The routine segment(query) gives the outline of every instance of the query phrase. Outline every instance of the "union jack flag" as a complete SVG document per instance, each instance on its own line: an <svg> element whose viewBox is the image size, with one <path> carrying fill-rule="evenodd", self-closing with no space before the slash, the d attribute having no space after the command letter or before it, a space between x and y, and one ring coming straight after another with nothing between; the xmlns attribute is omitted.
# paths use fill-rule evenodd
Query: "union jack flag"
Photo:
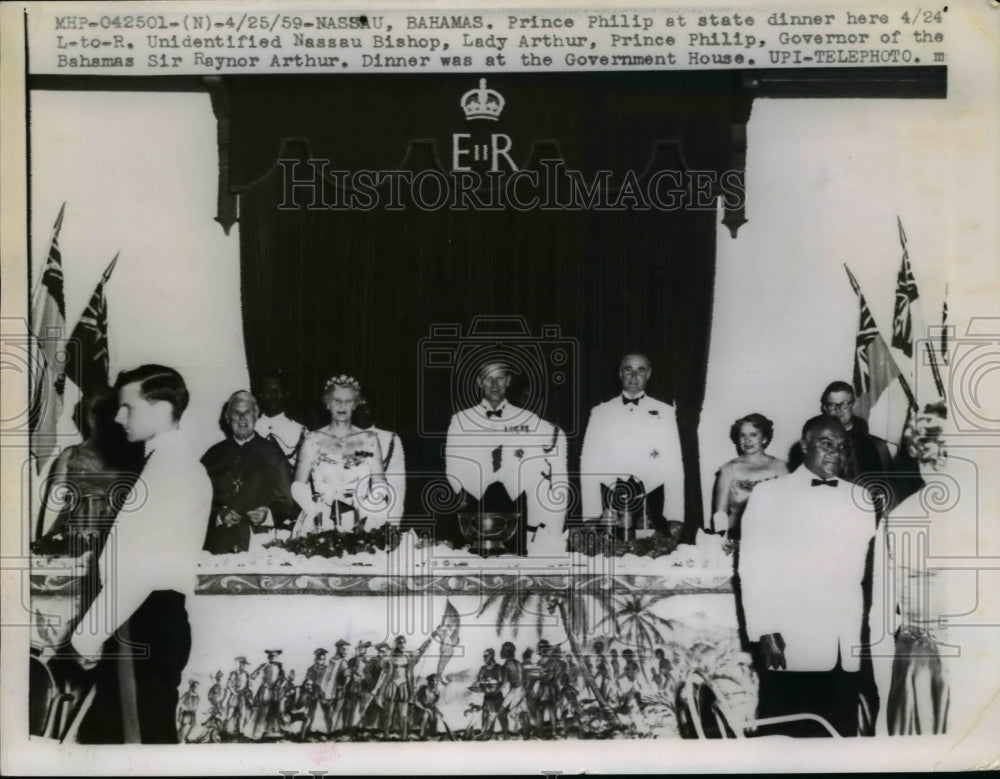
<svg viewBox="0 0 1000 779"><path fill-rule="evenodd" d="M57 450L56 434L58 421L62 411L65 382L65 374L60 365L65 336L65 305L62 260L58 240L66 207L63 202L54 225L46 262L38 278L32 299L29 374L29 408L30 452L34 456L36 468L40 471Z"/></svg>
<svg viewBox="0 0 1000 779"><path fill-rule="evenodd" d="M899 377L902 381L901 373L884 339L879 332L866 300L854 276L845 264L845 269L859 301L859 319L855 345L853 372L853 385L858 404L858 410L863 415L870 411L881 394Z"/></svg>
<svg viewBox="0 0 1000 779"><path fill-rule="evenodd" d="M908 357L913 358L912 319L911 307L918 298L918 291L910 264L906 244L906 236L899 218L897 217L900 240L903 252L900 269L897 278L893 319L893 329L891 345L899 349Z"/></svg>
<svg viewBox="0 0 1000 779"><path fill-rule="evenodd" d="M78 385L82 393L86 395L108 384L109 360L107 317L107 303L104 289L118 261L117 253L104 272L94 291L87 307L81 315L69 339L67 373Z"/></svg>

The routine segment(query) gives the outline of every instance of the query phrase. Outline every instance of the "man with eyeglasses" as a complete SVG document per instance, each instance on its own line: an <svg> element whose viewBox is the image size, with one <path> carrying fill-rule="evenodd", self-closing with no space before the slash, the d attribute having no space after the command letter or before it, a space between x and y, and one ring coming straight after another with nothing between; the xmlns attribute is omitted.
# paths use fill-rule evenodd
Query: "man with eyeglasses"
<svg viewBox="0 0 1000 779"><path fill-rule="evenodd" d="M875 530L875 520L857 486L840 477L850 442L841 422L823 414L806 421L799 444L804 457L804 465L788 475L759 484L752 493L744 515L739 565L747 635L756 646L760 682L758 718L808 713L823 716L843 736L857 735L863 612L862 584L867 551ZM781 725L780 732L789 735L821 735L810 723L794 722Z"/></svg>
<svg viewBox="0 0 1000 779"><path fill-rule="evenodd" d="M866 475L884 471L884 463L875 439L870 435L866 419L853 415L856 398L853 387L845 381L834 381L826 387L821 397L821 412L835 418L842 424L846 432L851 448L841 475L846 479L854 481Z"/></svg>

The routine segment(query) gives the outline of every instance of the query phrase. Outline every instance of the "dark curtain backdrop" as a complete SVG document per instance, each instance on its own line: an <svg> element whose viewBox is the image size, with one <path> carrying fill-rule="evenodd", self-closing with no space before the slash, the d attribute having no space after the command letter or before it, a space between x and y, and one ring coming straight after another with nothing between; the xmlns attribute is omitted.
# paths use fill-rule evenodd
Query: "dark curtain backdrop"
<svg viewBox="0 0 1000 779"><path fill-rule="evenodd" d="M561 426L568 434L571 468L576 468L589 408L616 393L618 359L629 350L646 352L654 365L649 393L676 404L686 476L686 526L690 535L703 519L696 430L704 396L714 284L716 216L715 210L643 211L423 211L404 200L404 210L279 210L285 192L279 156L326 158L338 170L450 169L452 133L504 132L513 139L512 157L523 168L555 156L582 171L727 170L737 90L729 73L600 74L502 75L487 81L507 99L503 117L497 122L466 122L457 100L479 80L469 76L391 76L295 78L245 77L232 81L231 181L239 197L244 332L250 376L279 367L290 377L290 412L312 427L324 422L320 396L324 380L335 373L350 372L363 383L378 425L402 435L409 473L407 514L426 518L426 494L443 469L444 436L451 413L476 401L472 371L483 355L506 354L519 368L511 398Z"/></svg>

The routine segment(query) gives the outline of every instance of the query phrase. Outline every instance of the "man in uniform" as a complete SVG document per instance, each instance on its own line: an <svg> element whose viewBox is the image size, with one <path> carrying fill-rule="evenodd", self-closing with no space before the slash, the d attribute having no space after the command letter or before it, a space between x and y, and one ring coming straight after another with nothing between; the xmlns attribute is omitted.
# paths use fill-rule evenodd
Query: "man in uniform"
<svg viewBox="0 0 1000 779"><path fill-rule="evenodd" d="M862 507L852 484L838 477L850 447L842 423L830 416L817 416L807 421L801 434L804 465L788 475L756 485L744 514L739 566L748 638L758 644L760 686L758 712L760 718L809 712L826 718L843 736L858 735L859 649L862 644L863 600L862 584L866 555L876 527L873 515ZM789 735L809 735L800 723L791 723L783 730Z"/></svg>
<svg viewBox="0 0 1000 779"><path fill-rule="evenodd" d="M453 490L460 495L466 512L489 512L516 513L522 520L516 536L518 551L524 550L529 555L559 555L565 552L564 524L567 506L566 441L564 433L555 425L540 418L531 411L511 405L507 399L512 373L512 368L501 360L483 364L477 374L482 399L479 404L458 412L451 418L446 445L446 473Z"/></svg>
<svg viewBox="0 0 1000 779"><path fill-rule="evenodd" d="M239 390L228 399L223 416L230 429L230 436L208 449L201 459L213 484L213 508L204 548L215 555L249 551L252 536L288 524L299 511L291 496L291 476L282 453L276 444L261 437L254 429L258 414L257 402L249 392Z"/></svg>
<svg viewBox="0 0 1000 779"><path fill-rule="evenodd" d="M289 470L293 472L296 464L298 448L306 431L304 426L286 415L285 410L287 394L281 374L276 372L262 376L257 390L260 401L261 413L254 426L255 431L263 438L273 441L281 450L289 466Z"/></svg>
<svg viewBox="0 0 1000 779"><path fill-rule="evenodd" d="M596 518L613 509L627 511L638 538L666 528L666 520L682 522L684 518L684 470L674 407L646 394L646 385L652 374L651 363L644 354L628 354L623 357L619 369L622 393L593 408L586 428L581 459L581 482L583 514L584 518Z"/></svg>

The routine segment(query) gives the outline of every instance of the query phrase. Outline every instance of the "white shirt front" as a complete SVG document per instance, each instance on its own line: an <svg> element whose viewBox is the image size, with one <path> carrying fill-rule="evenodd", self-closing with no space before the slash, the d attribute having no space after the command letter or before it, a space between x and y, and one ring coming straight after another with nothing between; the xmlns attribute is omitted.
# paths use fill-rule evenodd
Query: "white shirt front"
<svg viewBox="0 0 1000 779"><path fill-rule="evenodd" d="M784 653L788 671L828 671L835 667L839 650L843 670L858 671L862 621L862 582L867 551L876 527L873 511L864 508L867 500L855 491L864 489L840 479L834 487L811 484L818 477L803 465L789 475L757 484L752 492L742 519L739 570L748 638L757 642L765 634L780 633L785 643Z"/></svg>
<svg viewBox="0 0 1000 779"><path fill-rule="evenodd" d="M500 415L486 415L492 408L482 404L460 411L451 418L446 445L446 473L452 488L457 492L463 489L478 500L493 482L501 483L512 500L523 492L526 498L527 524L534 527L546 526L529 537L529 554L560 554L565 552L564 526L569 497L566 461L566 436L557 426L540 418L531 411L505 403L498 408Z"/></svg>
<svg viewBox="0 0 1000 779"><path fill-rule="evenodd" d="M623 402L621 394L592 408L585 434L581 458L581 479L583 515L590 519L602 514L601 484L612 485L619 477L627 481L631 475L641 481L647 493L664 486L664 513L667 519L680 521L684 520L684 472L674 406L643 394L635 404Z"/></svg>
<svg viewBox="0 0 1000 779"><path fill-rule="evenodd" d="M297 449L305 429L303 425L291 419L282 412L274 416L269 417L263 415L258 418L254 430L263 438L272 437L282 450L286 457L294 469Z"/></svg>
<svg viewBox="0 0 1000 779"><path fill-rule="evenodd" d="M103 643L132 615L154 590L173 590L188 596L194 592L197 561L204 543L212 502L211 482L195 451L179 429L157 436L146 443L147 462L127 501L115 521L99 560L102 589L73 633L72 644L82 656L100 656Z"/></svg>

